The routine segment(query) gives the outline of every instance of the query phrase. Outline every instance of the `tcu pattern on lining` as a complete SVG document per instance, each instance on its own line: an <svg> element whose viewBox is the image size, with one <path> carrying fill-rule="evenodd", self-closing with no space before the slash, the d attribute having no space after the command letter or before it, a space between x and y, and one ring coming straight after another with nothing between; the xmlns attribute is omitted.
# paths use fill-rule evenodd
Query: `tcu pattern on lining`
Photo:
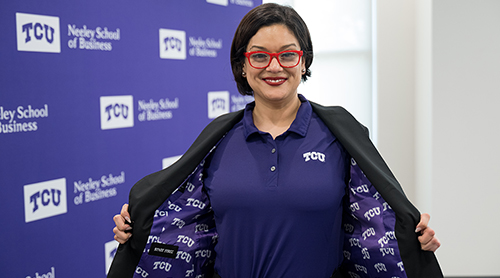
<svg viewBox="0 0 500 278"><path fill-rule="evenodd" d="M207 194L203 189L203 161L187 179L156 211L150 235L142 256L134 274L134 278L175 277L185 277L208 278L213 271L213 266L215 259L214 247L217 241L215 223ZM394 232L395 214L368 180L354 160L351 160L349 188L349 202L344 209L343 224L345 230L344 255L343 269L353 278L362 277L369 277L406 278ZM174 259L148 254L152 243L161 243L179 247Z"/></svg>
<svg viewBox="0 0 500 278"><path fill-rule="evenodd" d="M203 161L188 178L157 210L155 214L149 238L133 277L159 277L166 278L189 277L204 278L206 273L213 273L213 267L215 259L214 247L217 241L214 218L207 194L203 189ZM179 247L175 258L160 257L148 254L152 243L162 243Z"/></svg>
<svg viewBox="0 0 500 278"><path fill-rule="evenodd" d="M344 256L343 269L346 270L351 278L366 277L378 277L407 278L400 256L394 229L395 225L395 213L376 190L358 166L354 159L351 159L348 208L344 208L343 221L343 226L345 231L344 242Z"/></svg>

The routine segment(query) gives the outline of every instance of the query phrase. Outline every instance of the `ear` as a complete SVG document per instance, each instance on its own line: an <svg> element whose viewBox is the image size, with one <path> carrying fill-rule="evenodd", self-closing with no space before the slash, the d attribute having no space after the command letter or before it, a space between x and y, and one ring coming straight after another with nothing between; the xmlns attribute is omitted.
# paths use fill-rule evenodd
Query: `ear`
<svg viewBox="0 0 500 278"><path fill-rule="evenodd" d="M246 75L245 75L247 72L248 66L247 68L247 63L244 61L242 64L242 73L244 78L246 78Z"/></svg>
<svg viewBox="0 0 500 278"><path fill-rule="evenodd" d="M305 63L305 59L303 58L302 57L301 66L301 72L303 76L306 72L307 71Z"/></svg>

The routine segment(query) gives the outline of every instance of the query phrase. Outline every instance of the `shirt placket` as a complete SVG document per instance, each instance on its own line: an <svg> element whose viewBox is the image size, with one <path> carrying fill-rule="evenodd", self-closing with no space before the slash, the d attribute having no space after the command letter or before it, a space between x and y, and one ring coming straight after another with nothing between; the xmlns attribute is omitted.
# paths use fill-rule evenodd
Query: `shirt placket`
<svg viewBox="0 0 500 278"><path fill-rule="evenodd" d="M276 188L278 185L278 172L279 168L278 159L278 148L276 142L277 141L270 139L272 140L268 140L268 144L267 144L266 148L268 148L269 156L270 157L268 165L267 164L268 169L268 173L269 177L267 182L266 187Z"/></svg>

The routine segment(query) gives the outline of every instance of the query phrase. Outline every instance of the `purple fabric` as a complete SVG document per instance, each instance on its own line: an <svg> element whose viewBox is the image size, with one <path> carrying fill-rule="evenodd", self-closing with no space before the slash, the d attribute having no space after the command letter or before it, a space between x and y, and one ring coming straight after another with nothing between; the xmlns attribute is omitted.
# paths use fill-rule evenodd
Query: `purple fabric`
<svg viewBox="0 0 500 278"><path fill-rule="evenodd" d="M344 228L345 232L344 253L345 260L343 266L352 278L363 277L393 277L405 278L407 277L400 257L399 250L394 230L395 222L395 213L375 189L363 173L355 161L351 158L351 179L349 183L349 202L344 212Z"/></svg>
<svg viewBox="0 0 500 278"><path fill-rule="evenodd" d="M217 240L217 236L213 219L213 215L207 195L203 191L202 174L203 168L201 164L184 184L169 197L167 201L160 206L155 214L152 229L146 247L134 274L134 278L145 277L195 277L211 271L215 257L213 249ZM178 246L178 251L174 253L174 258L170 258L148 254L153 243L160 243Z"/></svg>
<svg viewBox="0 0 500 278"><path fill-rule="evenodd" d="M158 277L166 278L171 277L209 277L213 271L215 256L214 248L217 244L218 236L215 226L214 215L208 196L203 184L204 161L199 166L173 194L159 207L155 214L152 229L145 249L136 270L134 278L145 277L153 278ZM348 196L343 205L342 224L344 228L344 248L343 252L344 258L341 268L352 278L362 277L407 278L401 258L394 230L396 215L368 180L354 160L350 160L350 180L348 184ZM179 249L170 252L171 258L154 254L150 254L150 250L162 250L165 246L169 247L174 246ZM324 261L326 254L310 254L311 257ZM325 222L332 221L325 216L315 222ZM248 258L235 258L235 263ZM308 227L309 222L305 222L303 227ZM289 214L282 214L285 219ZM159 243L167 245L154 246ZM309 251L304 248L305 253ZM299 238L298 243L302 243Z"/></svg>
<svg viewBox="0 0 500 278"><path fill-rule="evenodd" d="M136 269L135 278L144 277L152 278L157 277L195 277L211 273L215 256L214 249L217 239L212 212L201 182L202 164L187 180L157 211L146 248ZM345 231L342 269L352 278L363 277L406 278L394 232L395 214L389 206L369 182L354 160L351 160L351 179L349 183L349 198L344 207L343 225ZM175 259L149 255L148 252L153 242L161 242L173 245L180 246Z"/></svg>
<svg viewBox="0 0 500 278"><path fill-rule="evenodd" d="M298 111L296 119L285 133L273 139L270 134L259 131L253 123L252 112L253 106L248 106L242 120L231 129L213 153L206 171L205 186L212 202L219 239L216 249L216 270L223 277L251 278L256 277L329 277L342 261L342 248L343 240L342 225L343 197L346 191L349 159L344 149L325 125L312 111L310 104L302 97L303 102Z"/></svg>

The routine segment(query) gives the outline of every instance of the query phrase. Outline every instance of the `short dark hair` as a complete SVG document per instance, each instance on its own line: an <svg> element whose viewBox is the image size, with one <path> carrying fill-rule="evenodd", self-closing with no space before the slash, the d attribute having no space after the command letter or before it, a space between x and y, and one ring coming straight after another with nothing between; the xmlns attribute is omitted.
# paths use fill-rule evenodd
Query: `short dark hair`
<svg viewBox="0 0 500 278"><path fill-rule="evenodd" d="M282 24L292 31L299 43L302 51L304 52L303 57L305 61L306 72L302 76L302 81L306 81L311 75L310 66L313 59L313 51L311 37L307 26L301 17L293 8L273 3L267 3L256 7L246 14L241 21L236 31L232 42L230 55L232 71L237 85L238 91L243 95L253 95L253 90L248 83L246 79L242 75L245 58L244 53L250 40L261 28L277 24Z"/></svg>

